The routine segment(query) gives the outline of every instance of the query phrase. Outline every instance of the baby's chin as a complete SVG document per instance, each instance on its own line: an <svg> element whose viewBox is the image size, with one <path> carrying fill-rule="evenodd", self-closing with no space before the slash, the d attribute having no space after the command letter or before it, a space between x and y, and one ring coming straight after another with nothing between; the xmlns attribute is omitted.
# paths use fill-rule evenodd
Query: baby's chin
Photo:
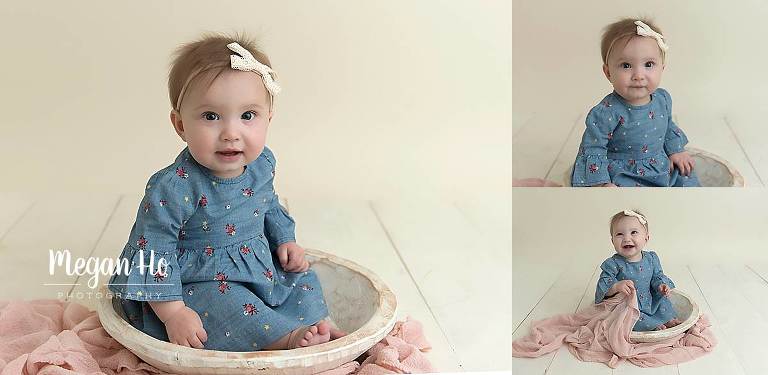
<svg viewBox="0 0 768 375"><path fill-rule="evenodd" d="M617 253L623 256L628 257L634 256L640 253L643 249L636 247L629 248L625 248L621 247L623 248L616 249Z"/></svg>

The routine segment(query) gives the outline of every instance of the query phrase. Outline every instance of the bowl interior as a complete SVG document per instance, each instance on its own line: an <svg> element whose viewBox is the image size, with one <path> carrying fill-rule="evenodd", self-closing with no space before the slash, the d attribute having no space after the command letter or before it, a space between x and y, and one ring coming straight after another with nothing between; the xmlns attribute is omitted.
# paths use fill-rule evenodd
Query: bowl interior
<svg viewBox="0 0 768 375"><path fill-rule="evenodd" d="M726 187L733 186L734 182L734 177L726 165L712 158L699 154L693 154L691 155L695 162L695 170L702 186L717 187Z"/></svg>
<svg viewBox="0 0 768 375"><path fill-rule="evenodd" d="M685 297L677 293L673 293L668 297L670 300L677 313L677 317L680 321L684 321L688 319L692 312L693 307L689 300Z"/></svg>
<svg viewBox="0 0 768 375"><path fill-rule="evenodd" d="M331 319L341 330L352 332L363 326L374 314L379 306L379 294L368 278L350 269L322 259L316 260L312 265L321 283Z"/></svg>

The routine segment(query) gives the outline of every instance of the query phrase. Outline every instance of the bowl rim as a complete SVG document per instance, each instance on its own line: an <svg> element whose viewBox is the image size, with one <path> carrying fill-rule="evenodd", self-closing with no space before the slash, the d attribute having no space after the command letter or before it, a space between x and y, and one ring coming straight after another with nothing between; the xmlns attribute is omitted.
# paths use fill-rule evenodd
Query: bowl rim
<svg viewBox="0 0 768 375"><path fill-rule="evenodd" d="M688 318L676 326L662 330L656 331L634 331L630 332L630 341L643 342L649 340L657 341L683 333L693 326L700 317L700 310L698 304L687 294L674 288L670 293L678 295L686 299L691 304L691 312Z"/></svg>
<svg viewBox="0 0 768 375"><path fill-rule="evenodd" d="M131 351L141 348L152 348L141 352L151 359L170 366L179 366L181 358L192 357L206 357L206 368L260 368L266 365L276 368L290 367L297 361L303 362L311 358L327 357L331 354L356 348L364 337L374 337L373 345L382 339L395 326L397 310L397 300L390 288L372 271L356 263L320 250L306 248L306 254L315 258L311 263L325 260L345 267L365 276L379 295L379 307L363 326L343 337L329 342L310 347L285 350L266 350L251 352L233 352L191 348L177 345L154 338L138 330L117 314L112 305L113 294L105 284L101 289L102 295L98 302L97 310L104 329L116 340ZM168 359L176 359L169 363Z"/></svg>

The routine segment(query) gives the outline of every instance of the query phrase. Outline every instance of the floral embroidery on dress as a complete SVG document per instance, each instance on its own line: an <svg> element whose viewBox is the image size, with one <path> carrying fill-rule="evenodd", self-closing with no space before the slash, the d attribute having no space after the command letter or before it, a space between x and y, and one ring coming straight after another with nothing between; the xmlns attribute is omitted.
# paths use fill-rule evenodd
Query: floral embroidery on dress
<svg viewBox="0 0 768 375"><path fill-rule="evenodd" d="M186 179L190 176L188 174L183 167L178 167L176 170L176 175L184 179Z"/></svg>
<svg viewBox="0 0 768 375"><path fill-rule="evenodd" d="M137 245L139 248L139 249L143 250L145 249L148 242L142 234L137 241Z"/></svg>
<svg viewBox="0 0 768 375"><path fill-rule="evenodd" d="M240 252L244 255L248 255L251 251L251 249L245 244L240 247Z"/></svg>
<svg viewBox="0 0 768 375"><path fill-rule="evenodd" d="M247 303L243 305L243 314L246 315L251 316L258 313L259 312L255 305L250 303Z"/></svg>

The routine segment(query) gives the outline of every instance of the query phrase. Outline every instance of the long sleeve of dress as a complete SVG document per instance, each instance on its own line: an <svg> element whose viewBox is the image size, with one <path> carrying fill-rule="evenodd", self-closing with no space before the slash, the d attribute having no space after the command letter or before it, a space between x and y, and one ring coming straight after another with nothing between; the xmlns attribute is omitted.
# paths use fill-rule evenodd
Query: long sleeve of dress
<svg viewBox="0 0 768 375"><path fill-rule="evenodd" d="M152 176L148 183L137 213L136 220L127 243L120 257L119 272L112 277L109 284L109 289L123 299L142 301L163 301L182 300L181 272L177 257L177 247L179 236L183 236L183 225L194 212L197 201L192 195L191 190L185 180L185 171L181 168L176 171L165 169Z"/></svg>
<svg viewBox="0 0 768 375"><path fill-rule="evenodd" d="M607 145L609 141L613 136L613 132L618 125L620 120L613 115L609 107L603 104L598 104L588 114L585 122L586 128L584 132L577 157L575 162L571 180L573 186L593 186L605 183L611 182L610 176L608 170L609 161L607 157Z"/></svg>
<svg viewBox="0 0 768 375"><path fill-rule="evenodd" d="M665 103L665 111L664 116L667 118L668 124L664 142L664 149L667 155L681 152L685 150L684 148L688 141L687 137L684 133L675 123L672 118L672 100L670 95L666 90L659 88L655 91Z"/></svg>
<svg viewBox="0 0 768 375"><path fill-rule="evenodd" d="M675 285L671 279L664 274L658 255L655 252L651 251L649 253L652 259L653 267L653 275L651 279L651 287L653 291L658 291L659 286L662 284L667 284L671 288L675 288Z"/></svg>
<svg viewBox="0 0 768 375"><path fill-rule="evenodd" d="M280 245L287 242L295 241L295 222L284 207L280 204L277 194L272 194L272 202L264 217L264 225L265 233L271 249L273 251ZM269 149L265 147L264 151L266 159L272 164L273 172L273 179L269 182L272 186L274 182L274 172L276 169L276 160L273 153Z"/></svg>
<svg viewBox="0 0 768 375"><path fill-rule="evenodd" d="M598 280L595 295L595 304L602 302L611 287L618 281L617 276L619 272L618 265L612 258L608 258L601 265L601 274Z"/></svg>

